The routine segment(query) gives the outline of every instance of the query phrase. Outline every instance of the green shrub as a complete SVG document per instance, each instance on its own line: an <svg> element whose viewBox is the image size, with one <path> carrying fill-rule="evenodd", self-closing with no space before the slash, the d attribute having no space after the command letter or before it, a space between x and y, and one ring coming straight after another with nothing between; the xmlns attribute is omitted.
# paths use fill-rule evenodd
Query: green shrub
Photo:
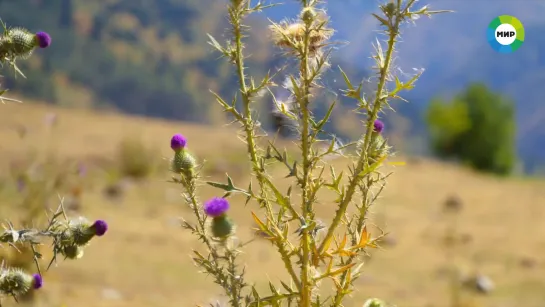
<svg viewBox="0 0 545 307"><path fill-rule="evenodd" d="M158 161L156 153L152 148L148 146L140 139L136 137L128 137L123 139L118 146L117 159L120 175L124 177L129 177L138 179L145 178L152 174L158 165Z"/></svg>
<svg viewBox="0 0 545 307"><path fill-rule="evenodd" d="M430 132L432 149L437 156L445 158L456 158L477 170L503 175L509 174L513 169L516 162L515 129L514 107L512 101L491 91L483 84L473 84L448 103L438 99L432 100L427 113L427 120Z"/></svg>

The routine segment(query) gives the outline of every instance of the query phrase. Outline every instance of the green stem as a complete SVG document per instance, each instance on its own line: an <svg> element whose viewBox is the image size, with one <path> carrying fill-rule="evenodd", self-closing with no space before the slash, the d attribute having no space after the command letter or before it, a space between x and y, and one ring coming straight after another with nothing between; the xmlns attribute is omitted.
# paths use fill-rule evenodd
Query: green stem
<svg viewBox="0 0 545 307"><path fill-rule="evenodd" d="M252 166L253 171L256 176L260 189L262 204L266 209L268 216L273 217L274 215L272 208L267 200L266 189L269 181L265 179L265 174L259 163L257 148L255 140L253 122L251 111L251 101L246 83L242 37L242 28L240 14L234 11L231 15L231 22L233 26L233 30L235 37L235 61L240 90L243 104L243 125L246 139L247 149ZM284 263L298 290L300 290L301 285L289 258L285 256L283 242L279 242L275 241L274 243L282 255ZM241 9L234 7L233 11Z"/></svg>
<svg viewBox="0 0 545 307"><path fill-rule="evenodd" d="M301 60L300 67L302 82L302 89L303 97L300 97L300 107L302 115L302 123L301 136L303 167L303 175L301 184L302 194L302 203L301 203L303 219L308 223L309 216L312 210L310 202L308 184L311 174L309 134L309 122L310 118L309 105L309 100L311 81L309 78L308 63L310 39L309 26L306 26L304 40L304 48ZM306 227L302 232L301 246L302 250L301 273L301 277L302 285L300 301L300 307L311 307L312 283L310 279L310 235ZM304 4L307 6L308 4L305 0Z"/></svg>
<svg viewBox="0 0 545 307"><path fill-rule="evenodd" d="M331 224L328 229L327 233L318 250L321 255L326 244L333 235L336 229L340 223L355 193L360 178L359 174L368 166L368 158L369 154L368 149L372 135L374 122L377 118L382 105L382 96L386 82L387 76L391 65L394 48L398 32L397 30L401 21L402 20L398 18L390 30L388 45L384 66L382 67L379 82L377 86L376 95L371 113L367 123L366 132L363 138L363 144L362 153L359 158L356 165L353 176L350 180L346 193L340 204L336 214Z"/></svg>
<svg viewBox="0 0 545 307"><path fill-rule="evenodd" d="M361 189L361 191L364 195L363 196L362 206L360 210L356 225L356 234L360 234L365 224L365 220L367 215L368 201L368 190ZM334 303L331 307L337 307L341 306L342 301L346 294L342 291L338 291L335 295L334 299ZM342 266L350 265L352 263L357 259L358 255L356 254L354 255L350 255L347 260L342 262ZM349 272L349 270L342 273L339 284L344 285ZM352 241L352 245L357 244L357 237L353 235ZM370 179L368 178L367 182L367 186L370 186L372 184Z"/></svg>
<svg viewBox="0 0 545 307"><path fill-rule="evenodd" d="M196 178L193 178L188 181L184 181L184 186L188 194L192 209L197 219L197 230L199 233L202 240L205 244L209 251L212 256L214 264L219 271L223 269L219 266L218 266L220 258L216 251L216 250L212 243L205 234L206 232L206 228L205 215L201 212L200 208L196 194ZM224 288L227 295L233 299L233 301L238 301L238 297L240 292L240 288L239 285L242 284L242 280L231 279L230 281L229 288ZM232 307L240 307L238 304ZM230 275L234 276L234 272ZM230 259L231 260L234 262L234 259ZM233 258L236 256L232 255Z"/></svg>

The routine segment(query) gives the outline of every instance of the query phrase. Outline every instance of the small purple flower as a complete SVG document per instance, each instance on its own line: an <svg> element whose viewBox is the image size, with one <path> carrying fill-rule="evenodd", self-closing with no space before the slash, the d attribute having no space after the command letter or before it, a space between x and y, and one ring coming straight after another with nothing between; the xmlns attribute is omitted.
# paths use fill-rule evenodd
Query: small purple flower
<svg viewBox="0 0 545 307"><path fill-rule="evenodd" d="M374 131L378 133L381 133L383 131L384 127L384 123L381 121L377 119L376 121L375 119L374 126Z"/></svg>
<svg viewBox="0 0 545 307"><path fill-rule="evenodd" d="M17 188L18 192L22 192L25 188L26 187L26 183L24 179L25 178L19 177L17 180Z"/></svg>
<svg viewBox="0 0 545 307"><path fill-rule="evenodd" d="M39 47L42 48L46 48L50 46L52 40L49 34L45 32L38 32L37 34L36 32L36 37L38 44Z"/></svg>
<svg viewBox="0 0 545 307"><path fill-rule="evenodd" d="M81 163L79 163L77 168L77 172L80 177L84 177L87 173L87 168L85 164Z"/></svg>
<svg viewBox="0 0 545 307"><path fill-rule="evenodd" d="M204 204L204 210L207 215L213 217L217 217L225 214L225 213L229 208L229 202L224 198L216 197L211 199Z"/></svg>
<svg viewBox="0 0 545 307"><path fill-rule="evenodd" d="M57 123L57 118L58 120L57 114L53 113L47 113L44 118L44 123L45 121L46 126L51 127L55 126Z"/></svg>
<svg viewBox="0 0 545 307"><path fill-rule="evenodd" d="M174 151L178 151L182 149L186 146L187 141L186 139L183 135L179 134L176 134L172 137L171 142L171 147Z"/></svg>
<svg viewBox="0 0 545 307"><path fill-rule="evenodd" d="M43 285L43 278L38 274L33 274L33 288L36 289L40 289Z"/></svg>
<svg viewBox="0 0 545 307"><path fill-rule="evenodd" d="M103 220L96 220L92 226L90 227L94 230L95 234L95 235L100 236L104 235L108 229L108 224Z"/></svg>

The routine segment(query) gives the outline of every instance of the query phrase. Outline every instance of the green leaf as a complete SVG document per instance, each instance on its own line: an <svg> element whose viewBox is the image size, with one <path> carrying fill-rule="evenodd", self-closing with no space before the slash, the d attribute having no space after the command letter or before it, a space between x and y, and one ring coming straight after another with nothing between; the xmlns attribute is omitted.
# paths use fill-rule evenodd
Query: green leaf
<svg viewBox="0 0 545 307"><path fill-rule="evenodd" d="M221 189L227 192L226 195L229 195L234 192L240 193L244 194L248 196L253 196L249 192L242 189L236 187L233 182L230 176L228 174L227 177L227 184L215 182L207 181L206 183L211 186Z"/></svg>
<svg viewBox="0 0 545 307"><path fill-rule="evenodd" d="M265 177L264 179L268 184L273 191L274 195L275 195L276 201L279 205L285 208L288 208L290 204L289 205L289 201L276 187L269 179Z"/></svg>
<svg viewBox="0 0 545 307"><path fill-rule="evenodd" d="M318 122L318 123L314 125L314 129L318 131L317 132L321 131L325 125L329 120L331 116L333 110L337 102L337 100L334 100L329 107L323 119Z"/></svg>
<svg viewBox="0 0 545 307"><path fill-rule="evenodd" d="M209 38L210 39L209 44L219 51L223 54L225 55L226 53L226 51L224 47L218 42L217 41L213 36L207 33L207 35Z"/></svg>
<svg viewBox="0 0 545 307"><path fill-rule="evenodd" d="M387 158L387 156L382 156L384 157L381 157L374 163L366 167L365 168L365 169L357 175L360 177L362 177L375 171L379 166L383 164L383 163Z"/></svg>
<svg viewBox="0 0 545 307"><path fill-rule="evenodd" d="M339 69L348 88L348 89L353 90L354 90L354 88L345 72L343 71L341 67L339 67Z"/></svg>

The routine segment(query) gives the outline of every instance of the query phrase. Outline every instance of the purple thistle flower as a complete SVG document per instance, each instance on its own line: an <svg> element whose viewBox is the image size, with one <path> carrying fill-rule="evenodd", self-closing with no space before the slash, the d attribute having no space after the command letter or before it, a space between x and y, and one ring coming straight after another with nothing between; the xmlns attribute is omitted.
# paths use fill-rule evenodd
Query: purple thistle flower
<svg viewBox="0 0 545 307"><path fill-rule="evenodd" d="M225 214L225 213L229 208L229 202L224 198L216 197L211 199L204 204L204 210L207 215L213 217L217 217Z"/></svg>
<svg viewBox="0 0 545 307"><path fill-rule="evenodd" d="M381 121L377 119L376 121L375 119L374 126L374 131L378 133L381 133L383 131L384 127L384 123Z"/></svg>
<svg viewBox="0 0 545 307"><path fill-rule="evenodd" d="M171 139L171 147L174 151L178 151L182 149L186 146L187 142L186 138L182 135L180 134L175 134Z"/></svg>
<svg viewBox="0 0 545 307"><path fill-rule="evenodd" d="M36 289L40 289L43 285L43 279L41 275L37 274L33 274L33 288Z"/></svg>
<svg viewBox="0 0 545 307"><path fill-rule="evenodd" d="M24 179L25 178L19 177L17 180L17 188L18 192L22 192L25 188L26 187L26 183Z"/></svg>
<svg viewBox="0 0 545 307"><path fill-rule="evenodd" d="M77 172L80 177L84 177L87 173L87 168L85 164L81 163L79 164L78 165Z"/></svg>
<svg viewBox="0 0 545 307"><path fill-rule="evenodd" d="M107 232L108 228L108 224L103 220L96 220L91 227L94 230L95 234L95 235L100 236L104 235Z"/></svg>
<svg viewBox="0 0 545 307"><path fill-rule="evenodd" d="M46 125L47 126L52 127L56 125L57 123L57 118L58 120L57 114L53 113L49 113L44 116L44 121Z"/></svg>
<svg viewBox="0 0 545 307"><path fill-rule="evenodd" d="M39 47L42 48L46 48L50 46L52 40L49 34L45 32L38 32L37 34L36 32L36 37L38 44Z"/></svg>

